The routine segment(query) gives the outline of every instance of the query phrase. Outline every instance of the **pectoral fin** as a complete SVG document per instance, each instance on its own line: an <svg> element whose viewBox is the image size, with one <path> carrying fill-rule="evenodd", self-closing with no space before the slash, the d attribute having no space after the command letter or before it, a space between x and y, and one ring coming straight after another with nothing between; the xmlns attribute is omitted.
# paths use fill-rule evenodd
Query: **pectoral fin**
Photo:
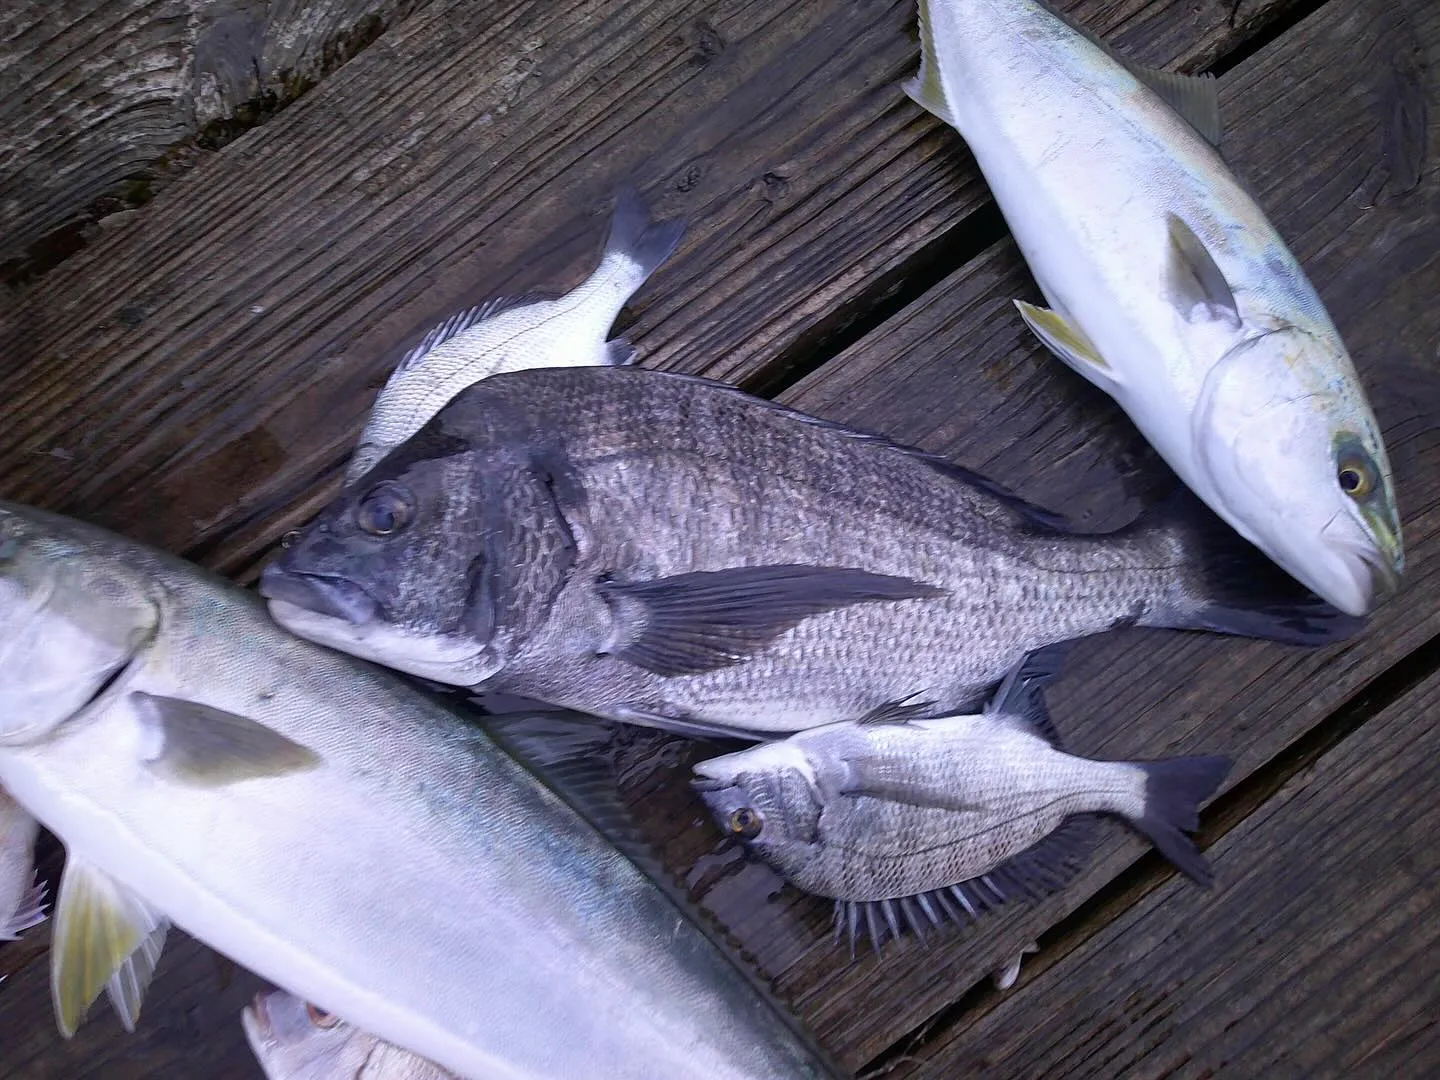
<svg viewBox="0 0 1440 1080"><path fill-rule="evenodd" d="M1016 299L1014 303L1027 325L1047 348L1076 372L1108 393L1114 393L1120 383L1116 373L1100 355L1083 331L1054 311Z"/></svg>
<svg viewBox="0 0 1440 1080"><path fill-rule="evenodd" d="M143 721L151 728L156 749L147 759L152 768L177 781L197 787L215 787L244 780L276 776L319 766L321 759L316 753L254 720L197 702L134 691L129 695Z"/></svg>
<svg viewBox="0 0 1440 1080"><path fill-rule="evenodd" d="M1203 321L1223 321L1238 329L1241 323L1236 301L1228 281L1203 242L1184 221L1172 213L1167 215L1168 244L1167 281L1174 306L1181 316L1191 323Z"/></svg>
<svg viewBox="0 0 1440 1080"><path fill-rule="evenodd" d="M132 1030L140 1008L140 1002L160 952L169 922L149 904L82 857L71 852L63 872L55 916L51 971L53 1000L59 1030L66 1039L72 1037L88 1009L102 990L109 987L111 999L128 1031Z"/></svg>
<svg viewBox="0 0 1440 1080"><path fill-rule="evenodd" d="M931 598L943 595L945 590L920 581L850 568L786 564L686 573L652 581L625 583L605 579L597 584L598 593L611 605L615 624L613 639L604 649L634 665L664 676L693 674L732 665L754 654L807 617L856 603Z"/></svg>

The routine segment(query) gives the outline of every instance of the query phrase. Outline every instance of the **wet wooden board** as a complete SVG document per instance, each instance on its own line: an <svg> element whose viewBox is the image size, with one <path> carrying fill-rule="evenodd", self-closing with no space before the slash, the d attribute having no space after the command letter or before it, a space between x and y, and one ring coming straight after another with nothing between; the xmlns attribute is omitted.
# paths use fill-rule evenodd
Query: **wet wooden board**
<svg viewBox="0 0 1440 1080"><path fill-rule="evenodd" d="M1352 91L1338 53L1384 28L1371 11L1331 5L1224 78L1221 103L1229 119L1226 152L1313 274L1376 397L1399 479L1411 566L1405 588L1358 640L1317 652L1214 636L1135 630L1082 642L1052 697L1059 728L1078 752L1123 758L1221 751L1238 759L1229 787L1261 769L1440 629L1440 573L1433 561L1440 548L1440 398L1434 342L1440 326L1428 293L1440 270L1440 174L1432 162L1420 186L1371 194L1365 185L1385 143L1384 115ZM806 411L897 435L1008 481L1087 528L1117 527L1134 515L1141 498L1158 499L1175 481L1116 407L1036 345L1009 303L1012 297L1040 299L1012 242L1006 239L967 265L917 302L780 398ZM712 903L739 918L743 943L780 981L821 1036L859 1066L914 1029L1092 895L1146 849L1117 828L1089 873L1058 898L1008 914L931 947L904 946L854 964L823 936L826 904L786 892L778 905L763 902L775 880L756 867L717 888ZM677 864L698 857L704 839L685 828L671 842ZM1274 85L1292 87L1313 109L1297 115L1291 102L1265 94ZM1415 23L1420 46L1440 43L1440 17ZM1321 178L1295 161L1344 163Z"/></svg>
<svg viewBox="0 0 1440 1080"><path fill-rule="evenodd" d="M1210 849L1220 882L1210 897L1170 881L1057 962L1033 970L983 1018L929 1043L923 1065L894 1072L895 1079L982 1076L996 1080L1064 1076L1075 1080L1153 1077L1432 1077L1440 1060L1440 983L1432 960L1440 941L1440 850L1433 842L1440 810L1440 678L1432 675L1303 772Z"/></svg>
<svg viewBox="0 0 1440 1080"><path fill-rule="evenodd" d="M1088 526L1120 523L1165 484L1152 454L1108 401L1033 347L1008 300L1035 295L1011 245L988 242L984 193L957 138L897 96L892 83L914 66L909 5L675 5L615 25L584 7L491 6L489 30L426 8L270 124L225 149L146 209L137 223L71 260L7 315L8 344L29 362L0 381L16 425L0 435L0 493L60 507L234 569L307 514L354 436L388 357L433 316L486 293L578 278L598 241L607 192L627 173L639 176L663 210L697 217L688 242L632 311L630 332L654 363L757 379L790 362L816 371L783 396L789 403L938 450L1010 481ZM1118 756L1230 751L1243 782L1211 818L1217 836L1246 817L1291 752L1434 636L1440 584L1440 445L1409 394L1385 394L1391 361L1434 373L1437 188L1432 166L1416 188L1390 182L1384 74L1436 44L1434 18L1419 10L1335 0L1226 77L1227 152L1295 244L1373 385L1398 469L1412 568L1404 591L1361 640L1319 654L1201 635L1133 631L1084 642L1053 697L1060 726L1076 750ZM896 1047L939 1014L939 1032L960 1031L971 1012L944 1013L993 967L1131 869L1143 846L1115 831L1074 890L923 948L910 944L855 963L825 940L826 905L785 892L772 903L773 877L720 853L679 768L646 768L627 787L670 858L828 1043L856 1068ZM201 1075L257 1077L235 1018L245 990L220 994L209 952L180 940L168 949L137 1036L121 1041L113 1018L98 1015L70 1045L48 1023L44 964L31 962L0 986L0 1032L25 1031L24 1076ZM1245 6L1233 31L1227 5L1080 5L1091 25L1133 35L1151 59L1202 58L1254 31ZM545 52L532 68L501 48L552 24L576 52L561 90L546 85ZM375 169L393 138L414 138L371 192L322 169L346 146L354 169ZM939 283L886 322L892 277L899 268ZM465 105L504 92L504 72L524 78L487 125L469 126ZM792 199L764 180L794 147L805 187ZM881 324L826 364L851 316ZM1347 52L1354 42L1374 63L1358 73ZM0 1075L12 1057L0 1033Z"/></svg>
<svg viewBox="0 0 1440 1080"><path fill-rule="evenodd" d="M918 64L912 0L833 0L781 5L753 0L661 0L619 8L603 0L479 5L454 1L428 4L282 114L192 169L128 224L65 263L0 316L0 345L13 365L0 376L8 423L0 432L0 491L93 518L226 569L238 569L313 508L353 443L376 390L404 345L444 316L487 296L577 281L593 259L614 187L631 178L650 194L661 212L683 214L692 224L684 246L636 305L632 335L649 363L743 381L802 358L816 325L843 320L908 274L964 241L965 223L988 202L977 172L950 132L907 100L897 85ZM1238 38L1223 4L1194 13L1167 0L1085 0L1073 9L1148 61L1197 63ZM1277 0L1247 7L1242 28L1287 5Z"/></svg>
<svg viewBox="0 0 1440 1080"><path fill-rule="evenodd" d="M143 205L163 179L194 158L196 137L209 145L227 136L226 121L275 107L295 97L360 48L413 3L402 0L307 0L277 3L247 0L219 4L195 0L7 0L0 14L0 218L0 282L28 274L83 243L87 223Z"/></svg>

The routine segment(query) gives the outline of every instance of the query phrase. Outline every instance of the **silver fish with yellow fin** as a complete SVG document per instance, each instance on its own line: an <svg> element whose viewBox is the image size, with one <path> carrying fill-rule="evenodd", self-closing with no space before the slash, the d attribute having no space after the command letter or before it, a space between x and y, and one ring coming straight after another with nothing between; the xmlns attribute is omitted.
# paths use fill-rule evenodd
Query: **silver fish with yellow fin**
<svg viewBox="0 0 1440 1080"><path fill-rule="evenodd" d="M1396 587L1405 559L1387 450L1350 356L1301 266L1212 145L1220 136L1214 81L1149 70L1125 62L1036 0L919 0L922 67L904 87L911 98L959 131L974 155L1050 308L1017 302L1024 319L1053 353L1116 400L1169 465L1221 517L1314 592L1350 615L1364 615Z"/></svg>
<svg viewBox="0 0 1440 1080"><path fill-rule="evenodd" d="M299 640L273 624L257 596L184 561L97 528L28 507L0 502L0 786L66 846L50 957L56 1022L68 1037L103 991L132 1030L171 922L243 967L373 1035L472 1080L604 1076L657 1080L831 1076L830 1067L773 999L664 880L642 870L645 851L633 834L612 839L625 814L591 755L561 753L556 716L491 717L483 729L381 670Z"/></svg>
<svg viewBox="0 0 1440 1080"><path fill-rule="evenodd" d="M1061 649L1038 650L1008 674L982 715L928 716L928 703L894 705L858 721L816 728L694 765L694 785L723 831L804 891L838 900L836 933L847 927L853 944L863 929L878 946L886 930L898 937L903 923L921 935L944 920L970 918L1015 896L1040 896L1063 886L1079 869L1089 843L1091 815L1115 814L1145 836L1182 872L1204 886L1212 881L1211 869L1184 832L1197 828L1199 804L1214 792L1231 766L1225 757L1192 757L1140 763L1090 760L1061 751L1039 692L1057 672Z"/></svg>
<svg viewBox="0 0 1440 1080"><path fill-rule="evenodd" d="M486 377L503 372L550 366L606 366L633 363L635 351L624 339L606 339L621 308L677 246L685 228L679 220L652 221L638 193L626 187L617 196L606 245L596 268L576 288L558 297L538 293L494 299L449 317L405 354L376 399L346 473L346 483L361 477L390 450L412 435L461 390Z"/></svg>

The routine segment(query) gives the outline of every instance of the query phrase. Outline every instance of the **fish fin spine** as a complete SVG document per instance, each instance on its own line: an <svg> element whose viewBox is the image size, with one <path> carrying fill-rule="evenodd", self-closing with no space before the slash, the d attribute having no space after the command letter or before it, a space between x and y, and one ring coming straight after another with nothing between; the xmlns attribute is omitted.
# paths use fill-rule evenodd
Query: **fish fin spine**
<svg viewBox="0 0 1440 1080"><path fill-rule="evenodd" d="M34 882L21 899L16 909L10 918L0 923L0 941L16 940L23 931L30 929L44 921L46 917L45 906L47 895L47 888L44 882L38 879L38 872Z"/></svg>

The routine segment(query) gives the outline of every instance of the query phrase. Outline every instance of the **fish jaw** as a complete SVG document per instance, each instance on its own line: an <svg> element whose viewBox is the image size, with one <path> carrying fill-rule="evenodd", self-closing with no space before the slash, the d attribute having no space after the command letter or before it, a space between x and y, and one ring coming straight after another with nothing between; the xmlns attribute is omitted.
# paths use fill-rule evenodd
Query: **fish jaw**
<svg viewBox="0 0 1440 1080"><path fill-rule="evenodd" d="M287 600L271 597L267 607L275 622L297 636L411 675L448 685L474 688L494 676L502 666L490 650L463 639L455 639L426 634L407 634L404 629L379 620L358 623L323 610L319 611Z"/></svg>
<svg viewBox="0 0 1440 1080"><path fill-rule="evenodd" d="M1114 398L1178 475L1233 527L1314 592L1350 615L1366 614L1393 586L1403 564L1398 522L1382 441L1352 363L1319 297L1276 231L1215 152L1180 116L1101 49L1032 0L926 0L927 30L936 60L928 82L944 87L940 108L971 148L1049 305L1092 344L1100 363L1066 362ZM1233 294L1229 313L1184 301L1174 291L1168 221L1172 214L1192 230ZM1374 488L1384 492L1357 520L1368 540L1342 524L1353 518L1337 485L1332 440L1347 432L1358 438L1377 467ZM1302 439L1274 404L1281 400L1305 415L1310 431ZM1218 469L1204 459L1233 449L1234 468ZM1284 458L1254 456L1268 442L1278 454L1283 435ZM1268 350L1285 359L1283 368L1259 356ZM1242 427L1247 448L1242 456L1236 444ZM1213 394L1218 371L1227 392ZM1256 484L1257 467L1272 475Z"/></svg>

